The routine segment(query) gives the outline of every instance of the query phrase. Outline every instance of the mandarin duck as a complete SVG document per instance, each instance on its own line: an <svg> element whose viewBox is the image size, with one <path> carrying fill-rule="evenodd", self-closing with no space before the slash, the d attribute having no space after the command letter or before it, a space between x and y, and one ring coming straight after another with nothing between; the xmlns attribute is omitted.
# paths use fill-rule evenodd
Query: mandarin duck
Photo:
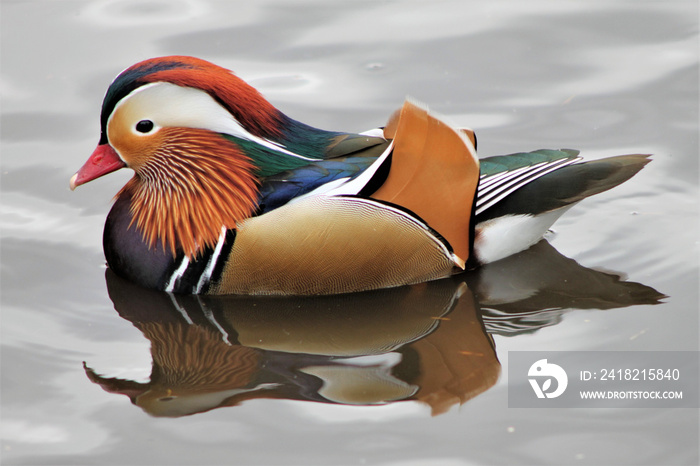
<svg viewBox="0 0 700 466"><path fill-rule="evenodd" d="M321 130L292 119L274 107L258 91L226 69L195 57L171 56L145 60L122 71L109 86L101 108L101 135L97 148L70 181L70 189L127 166L136 173L117 195L104 227L103 246L108 266L117 274L142 286L174 293L299 295L334 294L420 283L444 277L515 254L537 243L560 215L583 198L608 190L634 176L649 160L646 154L625 155L584 162L575 150L546 150L477 159L476 138L472 130L453 127L414 101L406 101L384 127L359 134Z"/></svg>

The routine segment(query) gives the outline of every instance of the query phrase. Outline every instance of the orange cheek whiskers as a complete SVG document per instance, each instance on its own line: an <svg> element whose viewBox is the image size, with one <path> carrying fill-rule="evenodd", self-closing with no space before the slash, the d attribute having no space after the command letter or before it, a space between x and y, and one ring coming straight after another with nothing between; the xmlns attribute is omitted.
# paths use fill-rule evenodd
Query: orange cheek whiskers
<svg viewBox="0 0 700 466"><path fill-rule="evenodd" d="M153 248L160 239L164 249L175 255L180 249L191 258L205 247L213 247L218 240L222 227L235 228L236 223L250 216L257 206L258 180L253 174L254 166L236 145L207 130L171 128L162 130L164 143L136 169L136 176L121 190L132 195L132 221L142 233L145 241Z"/></svg>

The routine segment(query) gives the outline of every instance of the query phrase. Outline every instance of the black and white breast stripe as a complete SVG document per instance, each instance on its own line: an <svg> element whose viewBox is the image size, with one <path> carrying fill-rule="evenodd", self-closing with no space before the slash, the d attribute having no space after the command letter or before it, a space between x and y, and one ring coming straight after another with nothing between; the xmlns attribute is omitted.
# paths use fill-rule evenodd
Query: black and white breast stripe
<svg viewBox="0 0 700 466"><path fill-rule="evenodd" d="M197 294L206 293L210 284L218 280L231 250L235 239L235 230L227 230L223 227L215 248L209 248L202 252L195 261L191 261L184 254L180 254L176 260L174 270L166 276L163 288L166 292L176 293Z"/></svg>

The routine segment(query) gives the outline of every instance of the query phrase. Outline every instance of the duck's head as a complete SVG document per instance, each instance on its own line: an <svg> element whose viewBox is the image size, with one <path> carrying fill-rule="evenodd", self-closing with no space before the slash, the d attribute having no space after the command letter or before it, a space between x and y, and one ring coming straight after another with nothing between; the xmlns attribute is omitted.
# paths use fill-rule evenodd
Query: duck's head
<svg viewBox="0 0 700 466"><path fill-rule="evenodd" d="M102 105L101 118L101 134L98 146L83 166L70 180L71 189L124 167L134 169L135 175L117 196L130 195L133 220L151 247L160 241L165 249L175 253L179 248L191 257L205 247L216 243L222 228L235 228L236 223L252 214L256 208L259 168L244 147L257 146L259 151L286 153L280 142L286 117L253 88L228 70L200 59L180 56L171 56L146 60L130 67L117 76L108 89Z"/></svg>

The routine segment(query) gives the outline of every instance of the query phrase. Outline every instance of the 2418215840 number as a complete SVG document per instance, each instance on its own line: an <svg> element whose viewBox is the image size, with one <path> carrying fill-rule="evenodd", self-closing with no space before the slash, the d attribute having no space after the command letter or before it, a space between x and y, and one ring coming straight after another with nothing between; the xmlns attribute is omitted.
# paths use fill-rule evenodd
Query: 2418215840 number
<svg viewBox="0 0 700 466"><path fill-rule="evenodd" d="M679 369L629 369L603 369L600 371L601 375L599 380L603 381L606 380L644 381L663 380L672 380L676 381L680 379L680 373Z"/></svg>

